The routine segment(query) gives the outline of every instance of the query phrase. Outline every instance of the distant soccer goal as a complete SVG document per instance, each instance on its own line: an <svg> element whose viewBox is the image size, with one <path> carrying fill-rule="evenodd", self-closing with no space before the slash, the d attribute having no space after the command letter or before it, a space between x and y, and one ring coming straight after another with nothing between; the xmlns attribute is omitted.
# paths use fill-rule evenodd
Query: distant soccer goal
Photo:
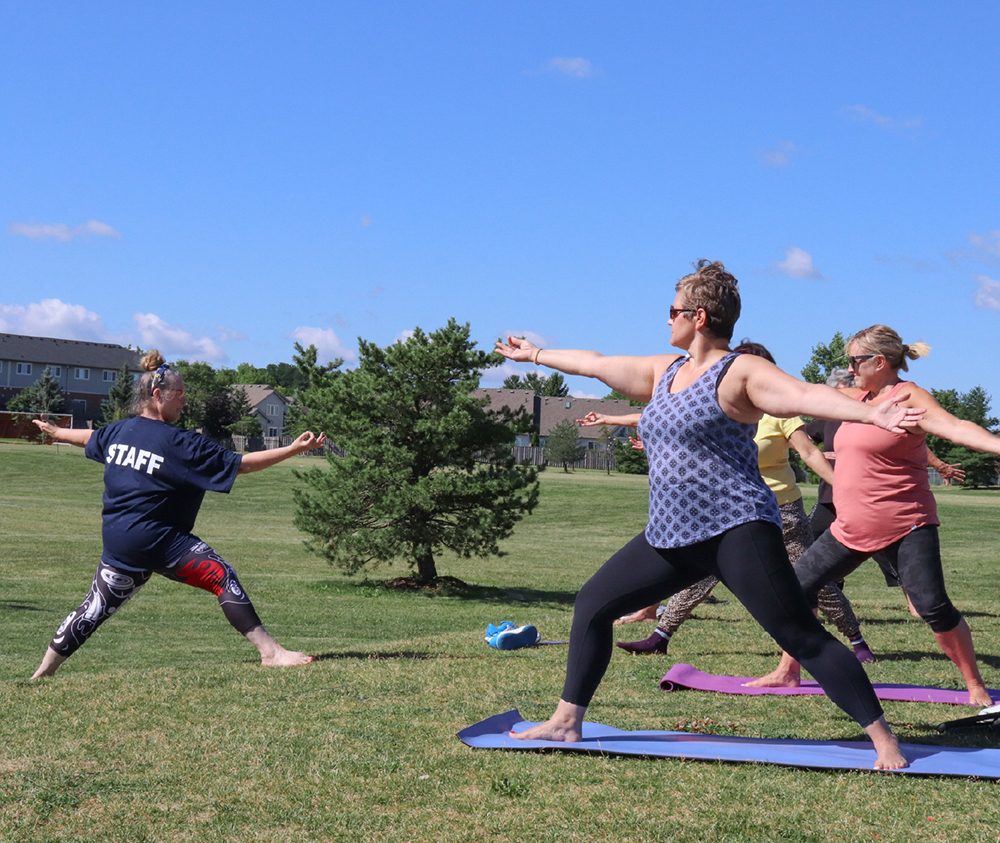
<svg viewBox="0 0 1000 843"><path fill-rule="evenodd" d="M0 411L0 440L20 440L32 442L44 442L44 436L38 428L30 420L40 418L41 414L20 412ZM55 425L65 428L72 428L72 414L46 414L46 418Z"/></svg>

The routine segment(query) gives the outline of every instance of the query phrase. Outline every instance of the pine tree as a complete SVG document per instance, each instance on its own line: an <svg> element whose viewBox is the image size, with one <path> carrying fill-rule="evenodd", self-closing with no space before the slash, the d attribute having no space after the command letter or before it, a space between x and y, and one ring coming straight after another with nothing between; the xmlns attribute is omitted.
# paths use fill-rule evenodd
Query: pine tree
<svg viewBox="0 0 1000 843"><path fill-rule="evenodd" d="M545 457L548 462L562 465L565 473L569 473L570 464L582 459L586 451L586 446L581 442L577 425L573 422L567 419L556 425L546 437L545 452Z"/></svg>
<svg viewBox="0 0 1000 843"><path fill-rule="evenodd" d="M127 418L132 415L132 406L134 395L134 380L126 363L118 371L114 384L110 389L107 398L101 404L103 415L101 425L105 426L114 422Z"/></svg>
<svg viewBox="0 0 1000 843"><path fill-rule="evenodd" d="M66 412L66 404L65 399L56 379L52 376L50 367L46 366L40 378L32 386L25 389L8 403L7 410L14 412L45 413L59 414Z"/></svg>
<svg viewBox="0 0 1000 843"><path fill-rule="evenodd" d="M403 559L415 568L419 581L433 581L437 576L435 554L446 548L465 558L502 555L498 542L510 535L516 523L538 503L537 470L515 465L511 450L515 432L502 411L486 411L487 400L472 397L482 370L503 362L498 355L475 350L468 328L450 319L447 326L427 335L418 327L410 338L383 348L360 339L358 368L333 375L316 367L315 353L300 362L312 374L305 418L323 420L323 430L346 456L328 455L328 466L299 473L307 488L296 492L296 526L311 535L310 549L351 572Z"/></svg>
<svg viewBox="0 0 1000 843"><path fill-rule="evenodd" d="M566 397L569 393L569 389L562 374L556 371L547 377L536 372L530 372L522 378L516 375L509 376L503 381L502 388L515 390L520 389L533 391L537 395L549 397Z"/></svg>

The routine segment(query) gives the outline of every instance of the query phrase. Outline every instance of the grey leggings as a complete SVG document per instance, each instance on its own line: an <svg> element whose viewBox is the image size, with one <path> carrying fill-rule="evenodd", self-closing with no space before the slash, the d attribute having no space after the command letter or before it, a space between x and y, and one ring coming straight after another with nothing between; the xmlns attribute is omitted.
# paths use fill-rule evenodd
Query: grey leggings
<svg viewBox="0 0 1000 843"><path fill-rule="evenodd" d="M667 602L656 629L669 638L688 619L695 608L706 599L719 581L716 577L707 577L675 595ZM784 543L790 560L794 565L813 543L811 526L801 498L780 506L782 518ZM820 610L837 628L845 638L852 643L862 639L858 620L849 601L837 585L830 583L820 590L817 597Z"/></svg>

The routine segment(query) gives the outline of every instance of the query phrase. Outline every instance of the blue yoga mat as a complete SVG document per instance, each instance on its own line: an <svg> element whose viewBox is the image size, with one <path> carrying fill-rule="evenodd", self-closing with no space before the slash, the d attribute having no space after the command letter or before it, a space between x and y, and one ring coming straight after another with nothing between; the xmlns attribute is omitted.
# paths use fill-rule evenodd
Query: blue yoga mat
<svg viewBox="0 0 1000 843"><path fill-rule="evenodd" d="M876 752L868 742L746 738L663 731L624 731L598 723L584 722L582 742L522 741L508 736L511 730L522 731L535 724L523 721L517 709L486 719L459 732L457 736L469 747L516 750L547 750L715 761L765 763L801 768L825 770L873 770ZM1000 780L1000 750L907 744L901 744L911 767L893 772L913 775L969 777Z"/></svg>

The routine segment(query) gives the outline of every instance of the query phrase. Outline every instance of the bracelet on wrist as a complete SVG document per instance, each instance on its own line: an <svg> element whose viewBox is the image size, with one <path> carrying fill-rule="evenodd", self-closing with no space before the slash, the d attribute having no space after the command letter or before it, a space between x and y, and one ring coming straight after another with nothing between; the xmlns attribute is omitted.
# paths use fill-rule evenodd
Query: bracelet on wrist
<svg viewBox="0 0 1000 843"><path fill-rule="evenodd" d="M537 348L533 356L533 364L537 366L538 364L538 359L540 352L544 349L538 348Z"/></svg>

